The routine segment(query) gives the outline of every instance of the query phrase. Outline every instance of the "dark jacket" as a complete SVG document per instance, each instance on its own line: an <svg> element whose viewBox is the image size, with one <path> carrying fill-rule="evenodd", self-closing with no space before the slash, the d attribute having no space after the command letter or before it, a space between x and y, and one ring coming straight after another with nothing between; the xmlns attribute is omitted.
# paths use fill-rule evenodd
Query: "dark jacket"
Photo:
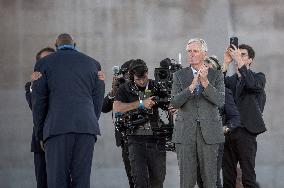
<svg viewBox="0 0 284 188"><path fill-rule="evenodd" d="M241 126L246 128L250 133L255 134L259 134L265 132L266 128L263 120L260 106L258 102L258 96L264 91L266 81L264 73L256 73L246 68L246 66L242 66L239 70L241 77L240 81L238 81L238 75L236 74L225 78L225 84L233 93L235 102L236 102L240 114L241 120Z"/></svg>
<svg viewBox="0 0 284 188"><path fill-rule="evenodd" d="M100 116L102 106L104 91L104 82L98 79L98 72L101 68L100 64L95 60L75 50L67 49L60 50L48 56L43 58L36 63L35 70L42 73L42 77L33 83L32 101L33 113L33 119L36 130L36 137L41 140L41 139L45 140L50 137L62 134L73 133L84 133L96 135L100 135L98 120Z"/></svg>
<svg viewBox="0 0 284 188"><path fill-rule="evenodd" d="M237 107L234 100L232 91L230 89L226 88L225 89L225 103L224 107L225 119L225 125L229 126L229 128L233 130L234 129L238 127L240 127L240 115Z"/></svg>
<svg viewBox="0 0 284 188"><path fill-rule="evenodd" d="M33 129L32 133L31 148L31 152L43 152L40 146L40 145L39 141L36 141L34 126ZM32 110L32 104L31 93L30 89L31 85L31 82L27 82L25 85L25 94L26 100L28 104L30 109Z"/></svg>
<svg viewBox="0 0 284 188"><path fill-rule="evenodd" d="M113 110L113 99L111 99L107 96L109 95L105 96L103 103L102 111L103 113L107 113ZM116 129L115 130L115 134L116 146L121 146L123 143L123 137L121 133ZM113 118L113 111L112 113L112 120Z"/></svg>

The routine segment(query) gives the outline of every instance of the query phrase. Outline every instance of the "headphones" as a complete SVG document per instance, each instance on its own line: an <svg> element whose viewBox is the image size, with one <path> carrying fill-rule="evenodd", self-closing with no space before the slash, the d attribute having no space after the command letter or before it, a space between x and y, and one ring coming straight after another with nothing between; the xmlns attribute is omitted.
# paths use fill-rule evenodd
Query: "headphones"
<svg viewBox="0 0 284 188"><path fill-rule="evenodd" d="M133 81L134 81L134 76L136 68L137 69L141 69L139 68L143 69L140 71L145 72L149 71L148 70L148 68L146 64L143 60L139 59L136 60L135 60L130 64L129 68L129 72L130 80Z"/></svg>

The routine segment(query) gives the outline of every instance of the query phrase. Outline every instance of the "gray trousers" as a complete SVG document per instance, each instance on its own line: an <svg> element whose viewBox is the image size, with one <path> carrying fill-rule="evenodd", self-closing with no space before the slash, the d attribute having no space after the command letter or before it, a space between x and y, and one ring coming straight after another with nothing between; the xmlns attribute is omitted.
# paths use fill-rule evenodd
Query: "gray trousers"
<svg viewBox="0 0 284 188"><path fill-rule="evenodd" d="M196 185L197 179L197 168L199 167L200 172L204 188L216 188L217 172L217 156L218 148L219 144L206 144L202 136L201 132L200 127L197 127L195 137L193 142L189 144L176 144L176 149L178 162L180 173L180 188L192 188Z"/></svg>

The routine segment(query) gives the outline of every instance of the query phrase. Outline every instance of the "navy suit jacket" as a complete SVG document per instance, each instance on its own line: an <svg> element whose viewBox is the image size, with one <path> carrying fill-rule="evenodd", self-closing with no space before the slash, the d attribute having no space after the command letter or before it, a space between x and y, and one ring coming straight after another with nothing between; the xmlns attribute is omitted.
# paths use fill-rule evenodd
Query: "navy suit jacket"
<svg viewBox="0 0 284 188"><path fill-rule="evenodd" d="M225 124L229 123L231 129L233 129L239 127L240 127L241 123L240 122L240 114L234 100L232 91L230 89L226 88L225 89L225 103L224 107L225 113Z"/></svg>
<svg viewBox="0 0 284 188"><path fill-rule="evenodd" d="M40 140L45 140L53 136L71 133L83 133L96 135L100 135L100 133L98 121L100 116L103 100L105 86L103 81L98 79L98 72L101 68L100 64L95 60L75 50L69 49L63 49L43 58L36 63L35 70L42 73L42 77L34 82L32 88L33 88L32 97L33 119L36 131L36 137Z"/></svg>
<svg viewBox="0 0 284 188"><path fill-rule="evenodd" d="M43 152L40 146L40 142L38 141L36 141L35 135L35 131L33 126L32 136L31 145L31 152ZM30 85L31 87L31 82L27 82L25 85L25 94L26 100L31 110L32 110L32 103L31 96Z"/></svg>

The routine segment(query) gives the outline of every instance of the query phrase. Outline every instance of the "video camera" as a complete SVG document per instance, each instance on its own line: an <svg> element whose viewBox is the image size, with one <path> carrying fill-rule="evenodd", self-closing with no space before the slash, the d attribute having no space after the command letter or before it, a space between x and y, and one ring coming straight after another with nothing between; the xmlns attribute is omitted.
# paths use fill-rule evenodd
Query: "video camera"
<svg viewBox="0 0 284 188"><path fill-rule="evenodd" d="M170 102L171 96L172 83L172 79L173 73L182 68L181 64L177 63L175 63L175 60L167 58L160 62L160 66L159 68L155 68L154 74L156 83L154 87L154 94L157 105L163 110L167 110Z"/></svg>
<svg viewBox="0 0 284 188"><path fill-rule="evenodd" d="M155 84L153 94L155 96L155 100L159 108L161 108L165 113L166 111L166 117L168 121L167 123L166 123L161 120L160 126L154 128L153 131L155 135L160 136L165 138L166 142L165 146L167 151L173 151L175 150L174 143L172 143L172 136L174 124L173 123L173 116L168 109L170 104L171 96L173 73L181 69L182 69L182 64L178 63L173 59L165 58L167 59L163 59L160 63L160 67L159 68L155 68L154 74L155 78Z"/></svg>
<svg viewBox="0 0 284 188"><path fill-rule="evenodd" d="M125 113L120 113L116 112L115 115L115 125L116 129L124 135L126 135L133 134L137 127L146 123L149 121L149 114L152 114L153 112L152 110L144 109L133 109L135 110L131 110Z"/></svg>
<svg viewBox="0 0 284 188"><path fill-rule="evenodd" d="M122 74L123 75L128 72L128 69L126 68L122 68L118 66L114 66L112 69L113 73L114 76L118 76Z"/></svg>

